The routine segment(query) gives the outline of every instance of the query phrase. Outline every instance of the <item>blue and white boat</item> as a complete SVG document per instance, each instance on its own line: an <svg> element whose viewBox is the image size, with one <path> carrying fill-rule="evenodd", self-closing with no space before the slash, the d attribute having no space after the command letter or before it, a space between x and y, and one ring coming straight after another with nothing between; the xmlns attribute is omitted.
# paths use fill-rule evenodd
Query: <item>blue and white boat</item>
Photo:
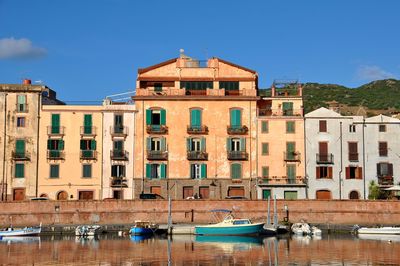
<svg viewBox="0 0 400 266"><path fill-rule="evenodd" d="M41 232L41 223L40 226L36 227L27 227L20 229L14 229L12 226L3 231L0 231L0 237L4 238L5 237L27 236L36 236L40 234Z"/></svg>
<svg viewBox="0 0 400 266"><path fill-rule="evenodd" d="M195 234L200 235L257 235L261 234L264 230L264 223L253 223L248 219L238 219L234 218L232 214L228 214L222 222L215 224L199 226L195 226Z"/></svg>
<svg viewBox="0 0 400 266"><path fill-rule="evenodd" d="M141 235L154 234L157 229L158 229L158 225L147 221L135 221L133 228L132 226L129 232L132 235Z"/></svg>

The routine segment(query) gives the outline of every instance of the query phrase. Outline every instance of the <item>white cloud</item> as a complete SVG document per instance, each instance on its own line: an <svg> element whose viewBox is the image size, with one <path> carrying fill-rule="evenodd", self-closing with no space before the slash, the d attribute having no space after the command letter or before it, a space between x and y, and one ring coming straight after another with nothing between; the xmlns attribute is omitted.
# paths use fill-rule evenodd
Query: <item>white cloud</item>
<svg viewBox="0 0 400 266"><path fill-rule="evenodd" d="M362 65L357 69L356 78L360 80L367 80L369 81L374 80L378 80L390 78L395 78L395 75L387 71L386 71L378 66L374 65Z"/></svg>
<svg viewBox="0 0 400 266"><path fill-rule="evenodd" d="M33 46L31 40L24 38L18 39L12 38L6 38L0 39L0 59L28 59L41 57L46 55L47 51L43 48Z"/></svg>

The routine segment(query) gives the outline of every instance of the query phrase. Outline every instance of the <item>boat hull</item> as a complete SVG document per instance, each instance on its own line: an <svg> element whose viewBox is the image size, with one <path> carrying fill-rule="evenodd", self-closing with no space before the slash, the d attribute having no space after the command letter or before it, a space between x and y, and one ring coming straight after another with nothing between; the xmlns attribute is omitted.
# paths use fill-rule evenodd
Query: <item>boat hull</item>
<svg viewBox="0 0 400 266"><path fill-rule="evenodd" d="M200 235L257 235L263 232L264 228L263 230L264 223L257 223L253 224L231 225L220 226L212 225L200 226L196 226L195 229L195 234Z"/></svg>
<svg viewBox="0 0 400 266"><path fill-rule="evenodd" d="M36 236L40 234L41 232L41 228L23 228L25 229L16 230L0 231L0 237L6 237L23 236Z"/></svg>
<svg viewBox="0 0 400 266"><path fill-rule="evenodd" d="M133 227L131 228L129 233L132 235L146 235L153 234L153 229L149 228L135 227Z"/></svg>
<svg viewBox="0 0 400 266"><path fill-rule="evenodd" d="M379 234L396 235L400 235L400 227L387 227L373 228L361 227L363 228L359 228L357 232L359 234Z"/></svg>

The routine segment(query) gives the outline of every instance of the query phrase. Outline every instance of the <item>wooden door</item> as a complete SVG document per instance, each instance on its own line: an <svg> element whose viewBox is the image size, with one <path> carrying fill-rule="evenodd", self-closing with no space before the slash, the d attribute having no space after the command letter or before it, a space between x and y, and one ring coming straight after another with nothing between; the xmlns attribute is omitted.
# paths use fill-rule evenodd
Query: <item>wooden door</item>
<svg viewBox="0 0 400 266"><path fill-rule="evenodd" d="M243 187L230 187L228 190L228 196L243 196L244 198L245 192Z"/></svg>
<svg viewBox="0 0 400 266"><path fill-rule="evenodd" d="M209 199L209 187L199 187L199 197L202 199Z"/></svg>
<svg viewBox="0 0 400 266"><path fill-rule="evenodd" d="M150 192L154 194L160 195L161 197L161 186L151 186Z"/></svg>
<svg viewBox="0 0 400 266"><path fill-rule="evenodd" d="M322 162L328 162L328 143L326 142L319 142L319 160Z"/></svg>
<svg viewBox="0 0 400 266"><path fill-rule="evenodd" d="M194 193L193 187L191 186L189 187L183 187L183 199L185 199L189 197L193 197Z"/></svg>
<svg viewBox="0 0 400 266"><path fill-rule="evenodd" d="M25 200L25 189L22 188L18 188L13 190L13 200L16 201L20 201Z"/></svg>
<svg viewBox="0 0 400 266"><path fill-rule="evenodd" d="M93 200L94 196L93 195L93 191L79 191L79 200Z"/></svg>
<svg viewBox="0 0 400 266"><path fill-rule="evenodd" d="M331 196L331 192L328 190L320 190L316 192L316 199L323 200L328 200L332 198Z"/></svg>
<svg viewBox="0 0 400 266"><path fill-rule="evenodd" d="M64 191L62 191L58 193L57 196L57 200L67 200L68 198L68 193Z"/></svg>

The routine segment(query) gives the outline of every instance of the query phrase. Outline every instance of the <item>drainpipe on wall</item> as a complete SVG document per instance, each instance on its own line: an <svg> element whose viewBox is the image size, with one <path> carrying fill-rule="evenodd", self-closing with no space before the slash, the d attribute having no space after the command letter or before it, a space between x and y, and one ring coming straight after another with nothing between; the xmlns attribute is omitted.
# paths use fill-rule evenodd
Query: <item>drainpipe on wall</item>
<svg viewBox="0 0 400 266"><path fill-rule="evenodd" d="M37 143L36 147L37 151L36 166L36 172L35 197L38 197L38 189L39 183L38 185L39 179L39 173L38 169L39 165L39 156L40 146L39 142L40 126L40 117L41 111L40 113L41 107L41 100L42 94L41 90L38 94L38 98L37 117Z"/></svg>
<svg viewBox="0 0 400 266"><path fill-rule="evenodd" d="M342 193L341 189L342 183L342 178L343 162L343 156L342 152L343 148L342 145L342 122L340 122L340 163L339 180L339 198L341 201L342 197Z"/></svg>
<svg viewBox="0 0 400 266"><path fill-rule="evenodd" d="M4 93L4 120L3 139L3 170L2 185L1 200L4 201L4 197L5 177L6 165L5 167L6 159L6 133L7 115L7 93ZM7 198L6 196L5 198Z"/></svg>

